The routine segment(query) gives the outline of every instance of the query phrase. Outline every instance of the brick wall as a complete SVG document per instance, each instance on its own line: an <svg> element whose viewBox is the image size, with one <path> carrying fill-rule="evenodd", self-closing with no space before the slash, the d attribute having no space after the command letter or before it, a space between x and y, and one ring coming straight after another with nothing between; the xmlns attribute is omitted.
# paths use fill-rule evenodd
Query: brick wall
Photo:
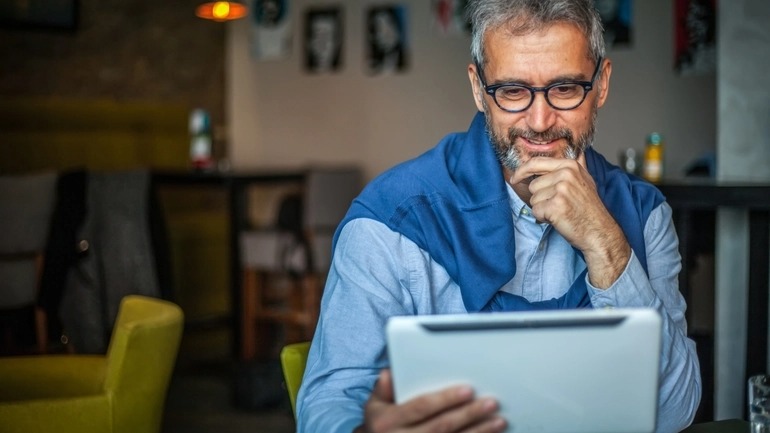
<svg viewBox="0 0 770 433"><path fill-rule="evenodd" d="M79 8L77 28L73 32L23 28L0 28L0 97L33 97L74 99L100 99L127 101L178 103L210 110L214 125L222 125L224 116L224 65L225 25L196 18L193 11L200 0L77 0Z"/></svg>

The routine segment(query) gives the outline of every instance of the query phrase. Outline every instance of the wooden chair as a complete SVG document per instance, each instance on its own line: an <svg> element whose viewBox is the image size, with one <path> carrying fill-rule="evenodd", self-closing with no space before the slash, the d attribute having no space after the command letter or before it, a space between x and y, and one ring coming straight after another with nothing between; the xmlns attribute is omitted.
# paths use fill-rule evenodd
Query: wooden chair
<svg viewBox="0 0 770 433"><path fill-rule="evenodd" d="M242 287L241 358L245 360L257 358L265 359L274 357L282 345L311 339L317 323L321 296L331 258L331 247L333 234L355 196L359 193L362 182L361 172L356 168L315 168L308 171L301 197L287 197L278 213L299 212L297 226L293 228L279 225L276 229L244 232L241 236L240 242L243 274Z"/></svg>

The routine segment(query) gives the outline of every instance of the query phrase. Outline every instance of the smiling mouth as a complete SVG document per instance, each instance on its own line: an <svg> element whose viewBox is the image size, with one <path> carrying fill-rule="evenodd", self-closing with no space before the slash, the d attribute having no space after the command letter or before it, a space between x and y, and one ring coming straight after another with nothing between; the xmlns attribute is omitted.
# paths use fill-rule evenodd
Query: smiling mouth
<svg viewBox="0 0 770 433"><path fill-rule="evenodd" d="M555 140L544 141L530 140L526 140L530 143L536 145L544 145L549 144Z"/></svg>
<svg viewBox="0 0 770 433"><path fill-rule="evenodd" d="M542 148L545 152L548 149L554 148L558 146L558 139L544 140L538 140L522 137L521 138L524 146L531 149L536 148Z"/></svg>

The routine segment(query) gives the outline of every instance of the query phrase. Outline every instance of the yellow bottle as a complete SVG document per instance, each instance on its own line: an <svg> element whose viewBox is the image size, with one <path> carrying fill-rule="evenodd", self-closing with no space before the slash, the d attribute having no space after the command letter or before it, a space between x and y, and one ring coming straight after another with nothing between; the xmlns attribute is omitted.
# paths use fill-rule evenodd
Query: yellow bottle
<svg viewBox="0 0 770 433"><path fill-rule="evenodd" d="M654 183L661 181L663 174L663 156L664 150L662 136L658 133L651 133L647 138L645 150L643 169L643 177L647 180Z"/></svg>

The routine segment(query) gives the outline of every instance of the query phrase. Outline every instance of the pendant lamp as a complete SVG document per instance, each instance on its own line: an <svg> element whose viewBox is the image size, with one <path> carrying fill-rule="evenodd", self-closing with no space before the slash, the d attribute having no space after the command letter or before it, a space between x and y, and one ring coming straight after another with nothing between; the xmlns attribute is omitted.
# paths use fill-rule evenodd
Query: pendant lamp
<svg viewBox="0 0 770 433"><path fill-rule="evenodd" d="M243 3L235 1L215 1L201 4L197 7L195 12L196 16L204 19L208 19L221 22L238 19L247 15L248 9Z"/></svg>

